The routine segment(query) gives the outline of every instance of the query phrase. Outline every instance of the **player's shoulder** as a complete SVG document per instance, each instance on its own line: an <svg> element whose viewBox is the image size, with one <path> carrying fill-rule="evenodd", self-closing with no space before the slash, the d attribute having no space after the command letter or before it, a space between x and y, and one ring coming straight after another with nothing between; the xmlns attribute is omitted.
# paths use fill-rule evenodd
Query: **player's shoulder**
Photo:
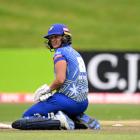
<svg viewBox="0 0 140 140"><path fill-rule="evenodd" d="M63 47L59 48L58 47L55 51L53 59L55 63L59 60L66 60L67 58L67 54L66 56L67 52L66 49Z"/></svg>
<svg viewBox="0 0 140 140"><path fill-rule="evenodd" d="M55 50L55 54L58 54L63 53L63 48L61 47L62 48L58 48Z"/></svg>
<svg viewBox="0 0 140 140"><path fill-rule="evenodd" d="M55 51L53 59L54 58L55 59L59 57L64 57L64 53L65 55L63 48L61 47L62 48L57 48Z"/></svg>
<svg viewBox="0 0 140 140"><path fill-rule="evenodd" d="M55 52L55 55L61 55L59 54L64 55L66 54L70 51L71 47L69 46L65 46L67 47L62 47L58 48Z"/></svg>
<svg viewBox="0 0 140 140"><path fill-rule="evenodd" d="M62 54L62 50L61 49L57 49L54 54L55 55L57 55Z"/></svg>

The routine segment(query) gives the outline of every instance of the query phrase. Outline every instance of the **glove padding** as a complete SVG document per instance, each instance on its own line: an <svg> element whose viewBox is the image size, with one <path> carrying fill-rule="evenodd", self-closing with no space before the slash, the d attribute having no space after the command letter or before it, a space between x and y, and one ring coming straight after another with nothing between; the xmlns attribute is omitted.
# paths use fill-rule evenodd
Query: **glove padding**
<svg viewBox="0 0 140 140"><path fill-rule="evenodd" d="M40 87L35 91L34 100L36 102L43 101L49 98L52 94L50 89L48 85L46 84L45 84Z"/></svg>

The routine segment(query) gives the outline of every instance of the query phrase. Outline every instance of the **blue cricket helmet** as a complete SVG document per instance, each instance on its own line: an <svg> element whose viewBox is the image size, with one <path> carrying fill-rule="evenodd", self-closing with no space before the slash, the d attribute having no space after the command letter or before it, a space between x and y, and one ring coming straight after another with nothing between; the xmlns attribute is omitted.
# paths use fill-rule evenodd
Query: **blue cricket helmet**
<svg viewBox="0 0 140 140"><path fill-rule="evenodd" d="M51 36L56 35L61 35L62 37L62 42L60 47L65 46L72 44L72 36L69 30L66 25L62 24L54 24L49 28L48 33L48 34L43 37L45 38L49 41L45 41L46 47L50 49L51 50L53 50L53 47L50 40Z"/></svg>
<svg viewBox="0 0 140 140"><path fill-rule="evenodd" d="M48 33L48 34L43 37L49 39L50 36L55 35L67 35L71 36L71 34L69 30L66 25L62 24L54 24L49 28Z"/></svg>

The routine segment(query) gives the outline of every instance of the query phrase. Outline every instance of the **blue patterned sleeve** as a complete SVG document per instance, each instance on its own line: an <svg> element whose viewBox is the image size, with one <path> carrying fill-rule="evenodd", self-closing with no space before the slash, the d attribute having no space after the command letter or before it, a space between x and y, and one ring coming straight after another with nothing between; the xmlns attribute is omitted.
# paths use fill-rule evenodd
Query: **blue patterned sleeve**
<svg viewBox="0 0 140 140"><path fill-rule="evenodd" d="M54 62L55 65L58 61L60 61L65 60L66 62L66 59L64 55L63 55L61 51L59 51L55 53L53 58Z"/></svg>

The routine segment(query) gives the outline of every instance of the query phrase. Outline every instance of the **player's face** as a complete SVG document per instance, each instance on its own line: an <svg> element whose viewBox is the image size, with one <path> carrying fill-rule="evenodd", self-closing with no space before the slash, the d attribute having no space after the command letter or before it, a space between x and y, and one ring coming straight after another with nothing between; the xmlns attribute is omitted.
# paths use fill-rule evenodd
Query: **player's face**
<svg viewBox="0 0 140 140"><path fill-rule="evenodd" d="M62 40L62 36L58 35L52 35L54 36L50 37L50 41L53 48L57 48L61 46Z"/></svg>

